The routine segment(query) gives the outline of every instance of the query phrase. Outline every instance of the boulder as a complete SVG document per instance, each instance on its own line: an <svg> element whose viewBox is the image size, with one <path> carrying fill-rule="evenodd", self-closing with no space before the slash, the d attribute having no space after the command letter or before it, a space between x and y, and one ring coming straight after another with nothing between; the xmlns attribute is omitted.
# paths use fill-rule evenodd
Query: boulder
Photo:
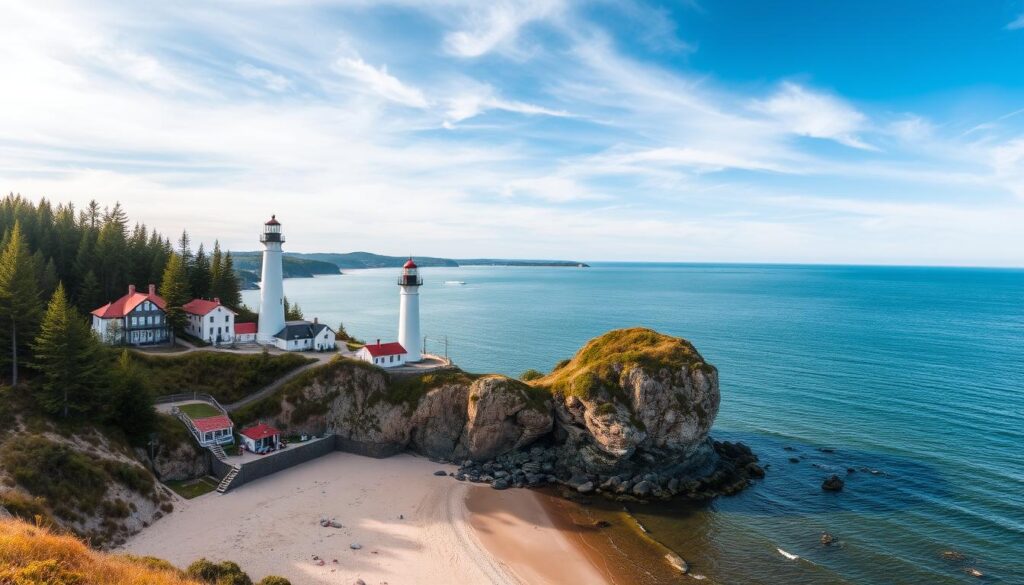
<svg viewBox="0 0 1024 585"><path fill-rule="evenodd" d="M844 486L844 482L836 475L832 475L825 479L822 484L822 489L826 491L832 491L837 492L842 490Z"/></svg>
<svg viewBox="0 0 1024 585"><path fill-rule="evenodd" d="M577 491L582 494L588 494L592 493L595 489L594 483L590 481L587 481L576 488Z"/></svg>
<svg viewBox="0 0 1024 585"><path fill-rule="evenodd" d="M650 495L653 489L653 487L651 483L647 481L641 481L634 485L631 492L638 497L644 497Z"/></svg>

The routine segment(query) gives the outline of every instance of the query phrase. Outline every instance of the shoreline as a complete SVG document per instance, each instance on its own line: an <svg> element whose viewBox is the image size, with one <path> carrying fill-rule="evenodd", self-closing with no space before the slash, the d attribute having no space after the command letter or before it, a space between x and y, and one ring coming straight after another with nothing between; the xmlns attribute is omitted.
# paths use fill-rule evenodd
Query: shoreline
<svg viewBox="0 0 1024 585"><path fill-rule="evenodd" d="M494 583L498 585L613 582L574 541L572 530L543 503L547 495L528 490L499 490L432 475L439 469L455 469L407 453L381 460L337 451L223 494L210 493L192 500L176 500L176 510L129 539L117 552L160 557L183 569L202 556L214 561L234 560L256 580L268 575L281 575L296 585L347 585L359 579L370 585L382 583ZM335 519L341 528L320 526L320 519Z"/></svg>

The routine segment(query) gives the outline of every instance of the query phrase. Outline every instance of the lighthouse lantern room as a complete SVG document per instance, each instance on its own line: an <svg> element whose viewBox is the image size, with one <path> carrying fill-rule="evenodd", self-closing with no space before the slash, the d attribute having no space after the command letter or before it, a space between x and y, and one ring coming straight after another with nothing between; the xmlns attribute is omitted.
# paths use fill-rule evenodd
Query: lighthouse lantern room
<svg viewBox="0 0 1024 585"><path fill-rule="evenodd" d="M275 215L265 223L264 230L260 237L260 241L264 245L260 291L260 301L257 337L257 342L264 344L273 344L275 335L284 329L285 325L284 297L283 290L282 246L285 240L281 232L281 224L276 219Z"/></svg>
<svg viewBox="0 0 1024 585"><path fill-rule="evenodd" d="M418 290L423 283L422 279L418 276L417 266L411 257L404 265L398 281L400 288L400 315L398 341L407 353L407 362L417 362L422 360L423 351L419 317Z"/></svg>

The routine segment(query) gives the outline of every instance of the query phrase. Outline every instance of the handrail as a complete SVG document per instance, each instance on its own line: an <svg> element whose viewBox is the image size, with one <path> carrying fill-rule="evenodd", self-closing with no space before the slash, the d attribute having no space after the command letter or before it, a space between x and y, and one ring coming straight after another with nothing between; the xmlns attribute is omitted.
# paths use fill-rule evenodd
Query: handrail
<svg viewBox="0 0 1024 585"><path fill-rule="evenodd" d="M191 392L193 393L180 393L162 396L154 398L154 404L163 404L190 400L203 401L211 403L219 410L226 415L227 413L226 409L211 395L206 393Z"/></svg>

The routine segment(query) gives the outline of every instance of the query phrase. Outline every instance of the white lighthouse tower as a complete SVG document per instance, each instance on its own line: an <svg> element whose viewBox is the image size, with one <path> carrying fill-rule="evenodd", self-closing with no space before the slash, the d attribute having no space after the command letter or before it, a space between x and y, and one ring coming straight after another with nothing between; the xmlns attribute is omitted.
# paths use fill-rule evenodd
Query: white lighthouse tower
<svg viewBox="0 0 1024 585"><path fill-rule="evenodd" d="M417 272L417 266L411 258L403 266L402 273L398 281L400 288L400 311L398 341L407 352L407 362L417 362L422 360L422 341L420 331L419 304L418 288L422 285L422 281Z"/></svg>
<svg viewBox="0 0 1024 585"><path fill-rule="evenodd" d="M285 239L281 233L281 225L276 219L276 215L266 222L260 241L264 244L259 316L257 335L257 342L262 344L273 343L274 336L285 328L285 319L283 285L282 252L282 245Z"/></svg>

